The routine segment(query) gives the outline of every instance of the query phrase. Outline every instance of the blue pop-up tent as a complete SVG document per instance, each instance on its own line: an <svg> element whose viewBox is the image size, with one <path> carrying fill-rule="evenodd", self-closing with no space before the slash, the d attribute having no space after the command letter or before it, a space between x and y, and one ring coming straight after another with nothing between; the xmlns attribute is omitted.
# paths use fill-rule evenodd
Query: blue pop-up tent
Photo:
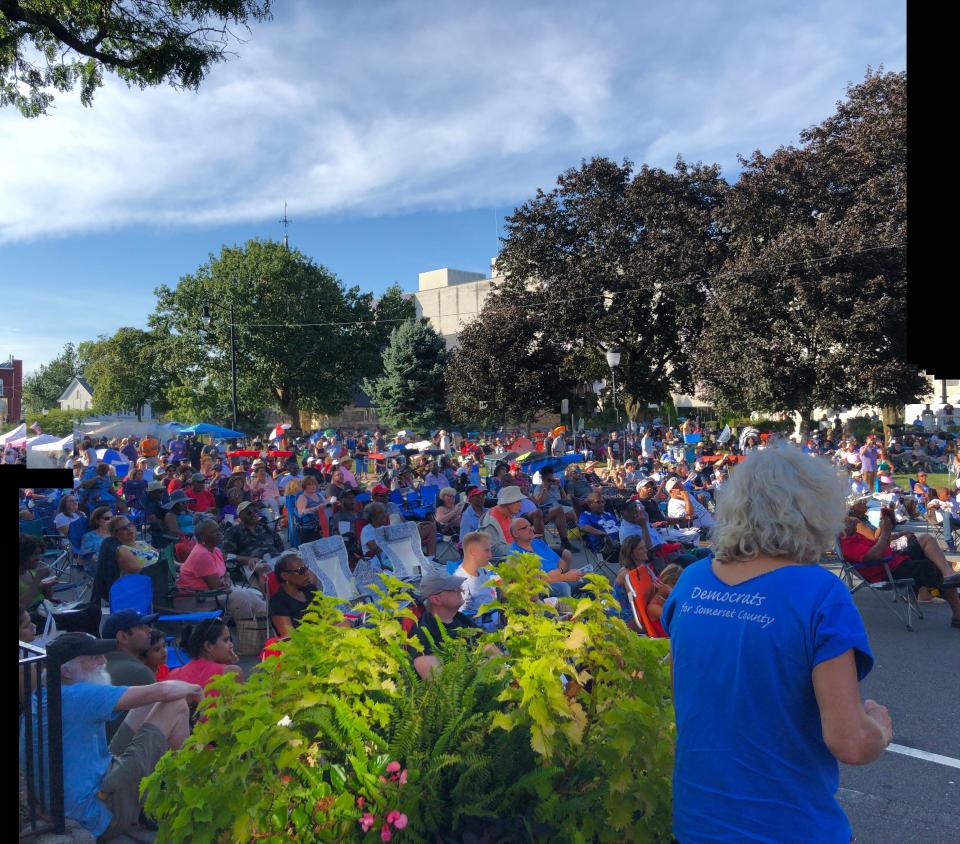
<svg viewBox="0 0 960 844"><path fill-rule="evenodd" d="M572 452L559 457L553 457L549 455L537 456L523 461L524 470L531 474L538 472L549 466L562 474L566 467L573 463L585 461L583 454L576 452Z"/></svg>
<svg viewBox="0 0 960 844"><path fill-rule="evenodd" d="M235 431L224 427L207 423L198 423L191 426L181 427L180 432L185 434L206 435L223 438L242 438L246 436L244 433Z"/></svg>

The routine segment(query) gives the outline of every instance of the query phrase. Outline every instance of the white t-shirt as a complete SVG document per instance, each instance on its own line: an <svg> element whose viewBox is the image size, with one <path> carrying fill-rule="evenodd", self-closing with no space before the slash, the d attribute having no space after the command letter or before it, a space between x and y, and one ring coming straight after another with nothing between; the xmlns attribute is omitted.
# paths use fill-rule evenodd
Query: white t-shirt
<svg viewBox="0 0 960 844"><path fill-rule="evenodd" d="M461 564L454 572L455 576L466 578L461 588L464 603L460 606L460 611L475 614L482 605L496 599L496 591L494 587L484 586L493 576L492 572L484 568L478 569L477 575L469 575Z"/></svg>
<svg viewBox="0 0 960 844"><path fill-rule="evenodd" d="M711 513L698 502L695 497L690 496L690 500L694 514L694 523L699 527L711 528L715 525L715 521ZM668 503L668 516L671 518L686 519L686 508L684 499L675 498L671 498Z"/></svg>
<svg viewBox="0 0 960 844"><path fill-rule="evenodd" d="M370 523L364 525L361 531L360 542L364 554L368 553L368 544L371 542L376 542L375 528Z"/></svg>
<svg viewBox="0 0 960 844"><path fill-rule="evenodd" d="M64 513L58 513L54 519L54 523L57 528L68 526L81 517L77 512L71 516Z"/></svg>
<svg viewBox="0 0 960 844"><path fill-rule="evenodd" d="M654 440L649 434L645 434L641 440L641 451L642 455L645 459L654 457Z"/></svg>

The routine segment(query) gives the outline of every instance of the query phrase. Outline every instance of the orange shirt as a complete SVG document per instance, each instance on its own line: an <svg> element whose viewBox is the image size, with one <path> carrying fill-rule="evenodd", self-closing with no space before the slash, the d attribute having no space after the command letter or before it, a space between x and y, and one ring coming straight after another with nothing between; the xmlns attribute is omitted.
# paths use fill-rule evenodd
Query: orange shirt
<svg viewBox="0 0 960 844"><path fill-rule="evenodd" d="M510 525L514 517L501 506L497 505L490 509L490 514L496 519L502 530L507 543L512 543L513 541L510 529Z"/></svg>

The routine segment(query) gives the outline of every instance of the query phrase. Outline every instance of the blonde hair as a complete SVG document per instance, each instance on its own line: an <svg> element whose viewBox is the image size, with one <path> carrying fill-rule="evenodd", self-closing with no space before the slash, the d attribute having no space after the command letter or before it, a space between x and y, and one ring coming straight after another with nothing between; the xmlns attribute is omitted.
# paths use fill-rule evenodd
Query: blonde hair
<svg viewBox="0 0 960 844"><path fill-rule="evenodd" d="M778 447L751 451L718 497L715 527L711 530L715 556L721 562L746 561L761 555L788 558L798 563L815 563L824 550L832 546L843 525L846 509L847 483L827 459L804 454L796 446L782 445Z"/></svg>
<svg viewBox="0 0 960 844"><path fill-rule="evenodd" d="M467 548L468 547L482 541L492 542L489 534L483 531L474 531L466 534L462 540L462 546L465 553Z"/></svg>
<svg viewBox="0 0 960 844"><path fill-rule="evenodd" d="M659 580L663 583L671 586L675 585L683 571L682 567L676 564L668 564L659 574Z"/></svg>
<svg viewBox="0 0 960 844"><path fill-rule="evenodd" d="M302 488L300 480L296 478L290 478L284 488L284 495L297 495L302 492Z"/></svg>

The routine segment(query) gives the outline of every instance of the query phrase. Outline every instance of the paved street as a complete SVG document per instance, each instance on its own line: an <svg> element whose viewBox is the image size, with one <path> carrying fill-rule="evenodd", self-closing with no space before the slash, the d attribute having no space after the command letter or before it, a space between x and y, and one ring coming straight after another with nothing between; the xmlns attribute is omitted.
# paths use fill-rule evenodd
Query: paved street
<svg viewBox="0 0 960 844"><path fill-rule="evenodd" d="M855 598L867 627L876 665L862 685L864 697L871 697L889 708L894 727L894 744L952 758L954 767L887 751L879 761L864 767L842 766L840 796L859 844L956 844L960 839L960 737L957 727L960 717L960 631L949 627L950 610L946 605L924 606L924 620L915 622L915 632L908 632L876 597L862 590Z"/></svg>

